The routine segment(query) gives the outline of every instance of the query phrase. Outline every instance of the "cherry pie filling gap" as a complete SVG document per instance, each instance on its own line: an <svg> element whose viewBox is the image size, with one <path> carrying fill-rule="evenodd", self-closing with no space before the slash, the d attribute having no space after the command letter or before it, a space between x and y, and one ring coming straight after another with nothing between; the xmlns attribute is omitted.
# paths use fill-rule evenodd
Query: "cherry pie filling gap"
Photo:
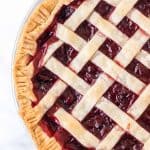
<svg viewBox="0 0 150 150"><path fill-rule="evenodd" d="M37 40L37 51L33 59L34 67L34 75L32 79L33 87L33 91L38 101L32 103L33 108L42 105L42 101L48 101L48 96L54 92L55 101L51 97L52 104L48 103L50 107L40 120L39 125L48 136L54 136L64 150L71 150L98 149L109 146L109 144L104 143L112 136L112 140L114 144L111 143L109 148L116 150L123 150L127 149L136 150L141 150L150 136L150 104L141 109L138 115L135 114L134 109L142 103L141 97L145 94L144 91L149 90L150 76L150 48L150 33L147 32L147 29L144 30L137 20L133 16L136 12L145 17L150 17L150 4L149 0L140 0L135 2L133 11L129 12L122 18L118 22L111 16L115 16L115 11L118 6L108 0L97 0L93 2L92 0L75 0L68 5L63 5L55 16L53 21L41 36ZM114 39L116 36L109 34L107 30L101 31L101 22L95 21L94 17L109 22L108 26L118 31L118 36L123 36L122 39ZM71 22L75 15L80 14L79 11L88 5L91 3L90 11L86 18L78 17L79 21L78 25L72 26ZM65 37L61 39L61 33L65 32L69 30L77 42L69 40ZM109 109L114 108L114 114L118 112L123 117L126 125L127 122L127 127L123 124L120 118L113 117L110 113ZM68 76L64 77L68 73L78 81L71 81ZM139 41L141 43L131 49L128 45L135 44ZM78 135L76 127L79 127L80 132L87 135ZM75 122L75 125L71 124L65 124L66 120ZM131 58L128 59L124 52L131 54ZM135 82L138 86L136 87L132 85L131 81ZM140 129L140 131L134 134L135 128ZM60 28L64 29L65 31L58 33ZM67 72L60 74L62 68ZM89 52L91 56L87 55L84 56L85 52ZM139 133L145 133L144 139ZM143 40L141 40L137 39L143 35ZM112 63L113 68L109 68L110 63ZM58 64L58 71L54 69ZM129 41L134 37L135 41ZM61 85L60 90L56 87ZM92 93L96 93L94 98ZM131 127L132 122L135 127ZM73 126L76 131L72 131ZM112 72L118 71L116 74ZM127 80L131 77L132 80ZM129 53L127 51L134 51ZM75 64L79 61L78 65ZM94 143L91 142L93 139Z"/></svg>

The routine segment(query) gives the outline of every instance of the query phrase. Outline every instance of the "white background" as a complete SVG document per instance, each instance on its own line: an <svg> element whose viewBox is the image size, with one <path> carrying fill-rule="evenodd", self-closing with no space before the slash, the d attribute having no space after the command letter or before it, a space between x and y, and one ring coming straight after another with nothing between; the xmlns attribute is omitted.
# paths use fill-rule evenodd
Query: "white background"
<svg viewBox="0 0 150 150"><path fill-rule="evenodd" d="M14 46L18 32L26 15L27 15L29 11L38 0L0 0L0 54L0 150L34 150L36 149L33 143L30 136L26 130L21 119L17 112L17 109L15 105L14 98L12 94L11 77L11 71L12 59L14 48Z"/></svg>

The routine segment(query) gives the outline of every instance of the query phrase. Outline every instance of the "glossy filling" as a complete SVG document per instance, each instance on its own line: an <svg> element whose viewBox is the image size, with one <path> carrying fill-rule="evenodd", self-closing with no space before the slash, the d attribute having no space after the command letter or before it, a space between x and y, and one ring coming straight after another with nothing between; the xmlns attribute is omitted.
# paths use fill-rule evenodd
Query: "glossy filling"
<svg viewBox="0 0 150 150"><path fill-rule="evenodd" d="M72 136L64 129L59 125L59 123L56 118L55 118L51 116L51 112L47 112L47 113L42 119L39 124L40 124L40 125L45 132L50 136L54 136L58 142L59 142L62 147L62 150L91 150L84 147Z"/></svg>
<svg viewBox="0 0 150 150"><path fill-rule="evenodd" d="M126 70L138 78L142 81L147 84L150 83L150 69L149 69L146 67L141 63L137 60L136 59L132 59L134 60L127 66Z"/></svg>
<svg viewBox="0 0 150 150"><path fill-rule="evenodd" d="M38 101L43 98L43 97L49 90L57 80L59 78L47 69L44 67L42 67L39 71L32 79L33 87L33 91L35 95L36 96Z"/></svg>
<svg viewBox="0 0 150 150"><path fill-rule="evenodd" d="M99 50L102 52L107 56L112 59L118 54L121 49L121 47L115 43L115 42L110 39L106 39L102 45L100 46Z"/></svg>
<svg viewBox="0 0 150 150"><path fill-rule="evenodd" d="M93 108L93 109L85 118L82 122L83 126L97 137L101 140L108 134L115 125L115 124L105 113L100 110L96 108Z"/></svg>
<svg viewBox="0 0 150 150"><path fill-rule="evenodd" d="M143 50L148 51L146 52L150 53L150 38L145 44L143 47Z"/></svg>
<svg viewBox="0 0 150 150"><path fill-rule="evenodd" d="M150 104L148 107L138 120L137 120L140 125L149 132L150 132Z"/></svg>
<svg viewBox="0 0 150 150"><path fill-rule="evenodd" d="M63 64L68 66L73 59L77 54L77 51L69 45L68 44L64 44L56 50L53 55L54 57L58 59L62 64L63 62Z"/></svg>
<svg viewBox="0 0 150 150"><path fill-rule="evenodd" d="M72 88L70 87L66 88L65 90L57 100L56 103L65 109L66 111L71 112L77 103L81 100L82 96L81 94L80 94Z"/></svg>
<svg viewBox="0 0 150 150"><path fill-rule="evenodd" d="M116 105L121 109L124 111L127 111L130 106L134 103L137 97L138 96L131 91L119 83L117 82L115 82L108 90L104 95L104 97L105 97Z"/></svg>
<svg viewBox="0 0 150 150"><path fill-rule="evenodd" d="M119 30L120 30L129 37L133 36L133 35L138 29L139 28L133 21L126 17L124 17L122 21L117 25L119 26L117 26Z"/></svg>
<svg viewBox="0 0 150 150"><path fill-rule="evenodd" d="M63 5L62 7L55 16L53 21L49 26L37 40L38 48L38 49L45 44L49 45L50 44L55 41L55 32L57 24L58 23L63 23L72 15L76 8L78 8L83 1L86 1L84 0L74 0L74 1L69 4L71 5Z"/></svg>
<svg viewBox="0 0 150 150"><path fill-rule="evenodd" d="M48 27L41 35L37 40L38 47L38 51L43 45L49 45L57 40L56 36L55 38L55 33L57 25L57 23L63 23L72 15L75 10L74 8L69 5L70 6L67 6L63 5L61 9L59 11L55 16L53 21Z"/></svg>
<svg viewBox="0 0 150 150"><path fill-rule="evenodd" d="M97 28L87 21L85 21L82 23L81 24L77 29L75 32L81 37L87 41L91 40L92 36L93 37L97 30Z"/></svg>
<svg viewBox="0 0 150 150"><path fill-rule="evenodd" d="M55 34L57 23L63 23L74 13L75 9L79 7L84 0L74 0L70 5L66 6L64 5L56 15L53 21L41 36L37 40L37 51L33 59L35 71L32 79L33 87L33 91L37 99L37 101L33 103L33 106L37 105L38 103L50 89L55 83L59 78L54 74L44 67L42 67L42 62L45 55L47 51L49 45L57 41ZM83 147L77 140L64 129L59 125L57 118L53 117L58 108L63 107L66 111L71 112L75 106L81 99L83 96L71 87L69 85L64 91L57 99L54 106L47 112L39 123L43 130L50 136L54 136L61 145L63 150L86 150L87 148ZM104 138L111 130L115 125L114 121L110 118L103 112L94 107L93 109L84 119L81 123L88 130L100 139L104 139ZM137 98L137 95L119 83L115 82L107 91L104 95L107 99L111 101L121 109L126 112L130 106L134 103ZM61 46L54 52L53 56L64 65L68 66L75 57L77 56L78 52L73 48L69 45L65 43ZM78 74L81 78L87 82L88 84L93 85L103 71L93 63L89 61L82 69ZM126 67L127 71L134 75L146 84L150 82L149 71L146 67L136 60L134 60ZM141 150L143 145L137 140L129 134L124 134L114 148L114 150L131 150L135 149L137 150ZM88 21L83 21L75 31L82 38L87 41L91 40L97 31L97 28ZM110 39L106 39L104 43L100 46L99 50L107 56L112 59L120 52L121 48L120 46ZM125 17L117 26L118 29L129 37L133 36L139 27L133 22L129 18ZM115 8L103 0L96 6L95 11L97 12L106 19L108 19ZM138 120L139 124L144 128L150 132L150 120L149 107ZM150 13L149 0L141 0L134 6L139 10L148 17ZM143 46L143 50L150 52L150 40Z"/></svg>
<svg viewBox="0 0 150 150"><path fill-rule="evenodd" d="M91 85L95 83L96 80L99 76L102 71L101 71L99 67L96 66L96 65L89 61L82 69L79 73L78 75L89 84L91 84Z"/></svg>
<svg viewBox="0 0 150 150"><path fill-rule="evenodd" d="M141 143L135 138L129 134L127 133L125 133L121 138L118 143L117 143L113 149L114 150L142 150L143 144Z"/></svg>
<svg viewBox="0 0 150 150"><path fill-rule="evenodd" d="M145 15L145 16L150 17L150 1L148 0L138 0L137 4L135 5L135 9L136 8Z"/></svg>
<svg viewBox="0 0 150 150"><path fill-rule="evenodd" d="M114 9L115 8L106 2L102 0L100 2L95 9L95 11L99 13L100 15L106 19L108 19L112 12L113 12Z"/></svg>

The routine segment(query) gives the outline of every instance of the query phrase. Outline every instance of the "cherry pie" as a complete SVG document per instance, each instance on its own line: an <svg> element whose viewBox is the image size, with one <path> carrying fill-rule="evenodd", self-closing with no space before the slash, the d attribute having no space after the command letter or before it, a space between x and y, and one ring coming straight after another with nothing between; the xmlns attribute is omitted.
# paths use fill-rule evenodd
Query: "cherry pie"
<svg viewBox="0 0 150 150"><path fill-rule="evenodd" d="M28 19L26 23L18 44L15 61L14 70L14 75L18 101L21 114L40 150L114 150L150 150L150 0L43 0Z"/></svg>

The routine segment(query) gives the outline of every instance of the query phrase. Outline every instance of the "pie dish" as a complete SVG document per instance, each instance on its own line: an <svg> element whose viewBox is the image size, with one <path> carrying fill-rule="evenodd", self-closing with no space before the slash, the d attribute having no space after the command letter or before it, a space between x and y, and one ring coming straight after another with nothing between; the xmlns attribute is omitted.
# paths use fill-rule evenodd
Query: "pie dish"
<svg viewBox="0 0 150 150"><path fill-rule="evenodd" d="M43 0L28 19L25 25L19 40L16 53L14 67L14 74L16 94L19 105L20 113L39 149L42 150L106 150L150 150L150 0Z"/></svg>

